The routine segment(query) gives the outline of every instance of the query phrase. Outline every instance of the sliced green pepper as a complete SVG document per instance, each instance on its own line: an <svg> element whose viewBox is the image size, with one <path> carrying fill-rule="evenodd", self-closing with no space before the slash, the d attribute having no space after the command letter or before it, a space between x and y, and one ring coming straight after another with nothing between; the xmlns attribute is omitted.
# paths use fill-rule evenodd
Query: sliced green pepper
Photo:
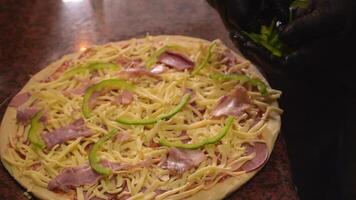
<svg viewBox="0 0 356 200"><path fill-rule="evenodd" d="M40 134L43 130L44 129L44 125L40 122L40 120L42 116L42 112L37 112L33 118L31 119L29 132L28 134L29 140L35 149L36 148L42 149L45 147L45 143L44 142L40 136Z"/></svg>
<svg viewBox="0 0 356 200"><path fill-rule="evenodd" d="M132 91L134 90L135 86L129 83L124 80L116 79L109 79L105 80L93 85L86 90L83 98L82 111L83 114L85 118L88 118L90 116L91 112L91 110L89 106L89 102L90 98L94 92L100 91L104 89L123 89L127 90Z"/></svg>
<svg viewBox="0 0 356 200"><path fill-rule="evenodd" d="M217 45L216 44L214 41L212 44L211 43L208 49L208 52L205 58L202 63L193 70L192 75L196 75L199 71L205 67L206 67L206 66L211 58L212 54L212 52L213 48Z"/></svg>
<svg viewBox="0 0 356 200"><path fill-rule="evenodd" d="M115 70L119 69L119 66L115 64L111 63L95 62L93 63L91 63L85 66L79 67L74 68L68 71L63 74L63 78L66 79L81 73L83 73L87 71L91 72L94 71L104 69L110 69Z"/></svg>
<svg viewBox="0 0 356 200"><path fill-rule="evenodd" d="M277 30L275 28L275 20L272 20L270 26L268 26L262 25L259 33L250 33L243 31L243 33L256 43L259 44L268 50L274 55L277 57L281 57L282 55L282 50L285 48L283 44L279 39Z"/></svg>
<svg viewBox="0 0 356 200"><path fill-rule="evenodd" d="M268 93L266 84L260 80L256 78L251 78L245 75L231 74L214 73L208 76L213 80L222 81L229 81L231 80L238 81L243 84L243 83L247 83L253 86L257 87L257 88L261 94L265 95Z"/></svg>
<svg viewBox="0 0 356 200"><path fill-rule="evenodd" d="M161 120L167 120L174 116L177 113L182 110L184 106L188 103L191 97L190 93L183 96L183 97L179 104L172 110L169 112L165 114L161 115L154 119L148 119L134 120L122 118L117 119L117 122L127 125L147 125L156 123Z"/></svg>
<svg viewBox="0 0 356 200"><path fill-rule="evenodd" d="M257 87L257 88L261 94L266 95L268 93L266 84L260 80L256 78L253 78L249 80L248 83L253 86Z"/></svg>
<svg viewBox="0 0 356 200"><path fill-rule="evenodd" d="M106 135L98 140L92 147L89 153L89 161L91 168L92 168L98 173L106 176L110 174L111 174L112 170L109 168L103 166L99 163L100 161L97 155L97 153L103 144L104 143L110 139L115 135L118 133L117 129L115 129L111 131Z"/></svg>
<svg viewBox="0 0 356 200"><path fill-rule="evenodd" d="M187 144L174 142L167 141L166 139L162 138L159 140L160 144L164 146L181 148L188 149L197 149L209 144L214 144L218 142L227 135L233 124L234 118L231 116L230 116L225 120L225 124L221 131L215 135L211 137L205 139L198 143L191 144Z"/></svg>

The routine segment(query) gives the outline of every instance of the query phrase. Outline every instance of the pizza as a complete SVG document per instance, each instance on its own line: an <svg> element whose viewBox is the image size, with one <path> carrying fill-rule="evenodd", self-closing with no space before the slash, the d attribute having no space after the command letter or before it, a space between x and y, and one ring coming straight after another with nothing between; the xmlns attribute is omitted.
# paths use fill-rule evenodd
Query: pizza
<svg viewBox="0 0 356 200"><path fill-rule="evenodd" d="M10 102L2 120L0 132L1 161L10 174L31 194L40 199L56 200L153 199L159 200L166 199L222 199L240 187L260 170L268 160L280 129L282 111L277 103L282 91L273 89L253 64L227 47L219 40L210 41L184 36L163 35L145 37L93 46L85 50L64 56L33 76L23 88Z"/></svg>

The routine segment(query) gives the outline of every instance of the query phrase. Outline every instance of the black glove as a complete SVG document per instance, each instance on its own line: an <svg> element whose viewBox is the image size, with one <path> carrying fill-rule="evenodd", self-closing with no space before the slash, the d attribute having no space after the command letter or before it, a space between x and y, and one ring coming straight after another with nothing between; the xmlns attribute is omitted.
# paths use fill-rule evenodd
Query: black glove
<svg viewBox="0 0 356 200"><path fill-rule="evenodd" d="M292 70L301 70L313 65L324 66L320 61L329 60L330 56L335 57L339 50L344 48L345 44L351 37L351 31L354 21L352 0L311 0L307 8L298 10L294 13L293 20L288 23L290 0L207 0L219 13L230 33L232 39L244 55L255 62L262 67L275 71ZM290 47L290 51L284 54L280 57L275 56L265 48L253 41L242 32L256 32L262 24L268 25L273 18L279 20L279 34L280 40Z"/></svg>

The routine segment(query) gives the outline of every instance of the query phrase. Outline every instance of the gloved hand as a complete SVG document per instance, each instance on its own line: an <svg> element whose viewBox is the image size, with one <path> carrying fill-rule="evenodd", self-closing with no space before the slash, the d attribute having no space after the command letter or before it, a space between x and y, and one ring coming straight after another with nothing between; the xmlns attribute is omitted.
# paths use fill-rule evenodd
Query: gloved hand
<svg viewBox="0 0 356 200"><path fill-rule="evenodd" d="M294 70L301 70L305 67L316 65L323 66L322 62L325 60L330 60L330 56L337 54L351 35L348 35L352 28L354 22L353 5L352 0L311 0L306 8L295 10L292 21L289 21L289 12L290 0L207 0L219 13L230 33L232 39L244 55L255 62L259 65L273 71ZM243 32L258 32L258 29L262 24L267 25L271 22L273 18L279 21L278 27L280 40L289 47L289 51L284 53L281 57L275 56L269 51L246 36Z"/></svg>

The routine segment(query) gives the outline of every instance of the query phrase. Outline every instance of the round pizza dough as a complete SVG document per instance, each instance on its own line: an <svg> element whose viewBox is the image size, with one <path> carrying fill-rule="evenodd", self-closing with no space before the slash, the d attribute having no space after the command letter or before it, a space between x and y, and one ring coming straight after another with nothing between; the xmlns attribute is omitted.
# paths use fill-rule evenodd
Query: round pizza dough
<svg viewBox="0 0 356 200"><path fill-rule="evenodd" d="M251 172L242 175L237 178L235 177L230 177L215 185L208 190L202 190L187 199L192 200L199 200L203 199L208 200L217 200L222 199L239 188L256 174L262 167ZM15 170L1 157L2 163L11 175L25 188L35 196L44 200L72 200L72 194L68 195L53 192L45 188L32 184L32 180L24 176L18 176L19 172ZM9 135L16 134L17 129L16 126L16 108L8 107L2 119L0 131L0 152L2 157L9 143ZM273 149L276 140L280 130L281 122L280 116L276 115L273 119L270 119L263 133L263 136L266 141L270 155ZM81 52L77 52L72 54L66 55L60 59L52 63L36 74L32 77L19 93L26 92L28 87L34 82L48 78L64 60L67 60ZM158 36L153 36L153 40L160 41L168 39L177 43L209 43L209 41L197 38L177 35L162 35ZM251 64L249 69L251 69L253 74L254 74L267 82L266 80L254 65ZM245 58L233 51L236 57L240 60L246 60ZM278 107L277 101L273 104ZM120 41L119 44L126 41Z"/></svg>

